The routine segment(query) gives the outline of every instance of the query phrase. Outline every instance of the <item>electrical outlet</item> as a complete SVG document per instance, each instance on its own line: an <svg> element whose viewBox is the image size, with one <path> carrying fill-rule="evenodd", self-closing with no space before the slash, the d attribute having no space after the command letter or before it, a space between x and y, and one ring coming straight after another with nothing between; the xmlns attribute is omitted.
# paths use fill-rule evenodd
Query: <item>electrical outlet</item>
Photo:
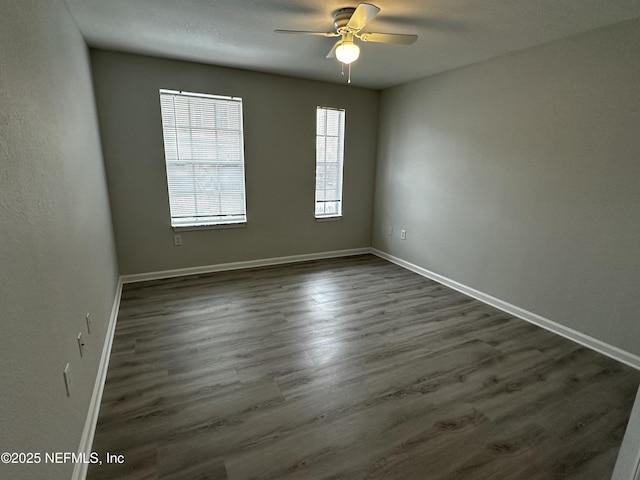
<svg viewBox="0 0 640 480"><path fill-rule="evenodd" d="M393 236L393 227L388 227L388 236Z"/></svg>
<svg viewBox="0 0 640 480"><path fill-rule="evenodd" d="M82 332L80 332L77 337L77 340L80 354L81 358L83 356L85 344L84 341L82 337Z"/></svg>
<svg viewBox="0 0 640 480"><path fill-rule="evenodd" d="M63 374L67 396L70 397L72 384L70 365L71 364L67 363L64 369Z"/></svg>
<svg viewBox="0 0 640 480"><path fill-rule="evenodd" d="M90 335L91 333L91 324L90 313L88 313L86 314L86 318L87 334Z"/></svg>
<svg viewBox="0 0 640 480"><path fill-rule="evenodd" d="M402 229L400 232L400 236L401 240L406 240L406 230Z"/></svg>
<svg viewBox="0 0 640 480"><path fill-rule="evenodd" d="M175 234L173 237L174 242L174 246L182 246L182 236L179 234Z"/></svg>

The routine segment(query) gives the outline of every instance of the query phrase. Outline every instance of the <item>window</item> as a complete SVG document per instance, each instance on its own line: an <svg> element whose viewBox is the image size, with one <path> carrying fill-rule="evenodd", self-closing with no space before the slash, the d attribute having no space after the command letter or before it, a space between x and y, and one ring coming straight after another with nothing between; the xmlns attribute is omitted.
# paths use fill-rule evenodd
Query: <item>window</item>
<svg viewBox="0 0 640 480"><path fill-rule="evenodd" d="M317 107L316 146L316 180L315 203L315 218L321 218L338 217L342 216L342 187L344 144L345 110L325 107Z"/></svg>
<svg viewBox="0 0 640 480"><path fill-rule="evenodd" d="M245 223L246 217L242 107L242 98L226 97L167 90L160 90L161 109L171 221L172 227L196 227L200 226Z"/></svg>

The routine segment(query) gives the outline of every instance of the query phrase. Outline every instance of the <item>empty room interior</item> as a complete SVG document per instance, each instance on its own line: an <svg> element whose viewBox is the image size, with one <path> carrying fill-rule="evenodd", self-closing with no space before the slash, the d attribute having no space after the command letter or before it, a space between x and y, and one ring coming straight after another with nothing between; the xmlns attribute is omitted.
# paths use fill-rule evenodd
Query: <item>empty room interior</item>
<svg viewBox="0 0 640 480"><path fill-rule="evenodd" d="M233 0L3 0L0 17L0 307L0 442L2 479L362 479L639 480L640 468L640 2L621 0L407 1Z"/></svg>

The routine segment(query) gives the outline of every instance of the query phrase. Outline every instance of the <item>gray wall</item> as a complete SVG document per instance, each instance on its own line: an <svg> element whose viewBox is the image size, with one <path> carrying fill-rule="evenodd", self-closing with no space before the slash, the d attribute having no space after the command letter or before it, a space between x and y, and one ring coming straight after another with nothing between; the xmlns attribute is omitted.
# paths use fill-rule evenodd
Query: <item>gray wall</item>
<svg viewBox="0 0 640 480"><path fill-rule="evenodd" d="M381 96L373 245L379 249L630 352L640 355L640 294L640 23L633 21L545 45L387 90ZM398 228L407 229L406 242L399 239ZM396 227L393 237L387 234L388 226Z"/></svg>
<svg viewBox="0 0 640 480"><path fill-rule="evenodd" d="M85 421L116 288L118 274L93 95L88 54L84 41L61 1L10 0L3 2L0 19L0 226L0 452L77 452ZM73 464L47 465L0 465L0 479L69 479ZM93 315L93 332L86 340L86 355L80 359L75 336L81 331L86 332L84 317L87 311ZM63 370L67 362L71 363L74 384L71 397L67 397L63 380Z"/></svg>
<svg viewBox="0 0 640 480"><path fill-rule="evenodd" d="M91 55L120 269L123 274L137 273L370 246L376 142L378 92L370 90L171 60L96 50ZM244 109L245 157L248 225L244 228L182 232L183 246L174 247L169 211L158 90L162 88L242 97ZM318 224L314 218L315 130L315 110L318 105L346 108L346 131L343 220Z"/></svg>

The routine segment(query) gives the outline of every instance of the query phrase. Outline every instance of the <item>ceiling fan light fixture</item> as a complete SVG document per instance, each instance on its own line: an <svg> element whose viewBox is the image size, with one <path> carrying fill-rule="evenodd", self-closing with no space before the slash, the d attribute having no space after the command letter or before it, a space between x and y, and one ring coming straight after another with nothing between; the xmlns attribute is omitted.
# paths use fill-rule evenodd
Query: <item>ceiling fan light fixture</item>
<svg viewBox="0 0 640 480"><path fill-rule="evenodd" d="M360 48L352 41L342 41L336 49L335 53L337 60L345 64L350 64L358 59L360 52Z"/></svg>
<svg viewBox="0 0 640 480"><path fill-rule="evenodd" d="M363 31L366 25L380 13L380 7L367 3L360 3L355 7L339 8L333 12L334 31L310 31L288 30L274 30L279 33L304 34L331 38L342 37L334 44L325 58L335 58L342 63L342 73L344 77L344 65L348 65L349 77L348 83L350 83L351 64L359 59L360 48L355 42L356 37L359 41L366 42L405 45L410 45L416 42L418 35L391 33L380 33L368 31Z"/></svg>

